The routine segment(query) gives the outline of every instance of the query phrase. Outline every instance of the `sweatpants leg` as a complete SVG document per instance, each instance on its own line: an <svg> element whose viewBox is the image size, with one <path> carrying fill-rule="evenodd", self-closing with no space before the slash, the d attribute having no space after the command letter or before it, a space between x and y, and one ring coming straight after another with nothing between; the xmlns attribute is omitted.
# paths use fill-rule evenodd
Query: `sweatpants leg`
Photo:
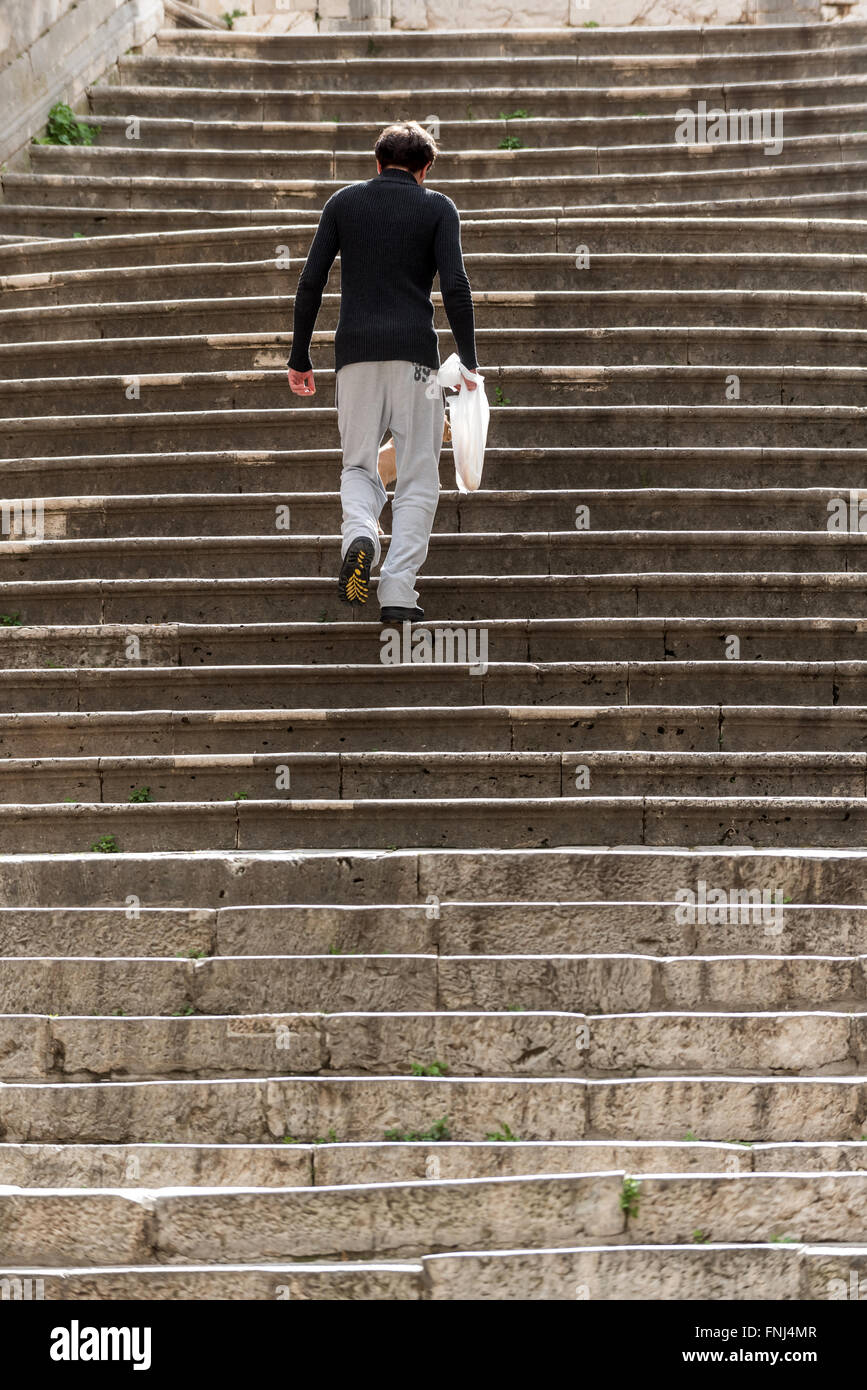
<svg viewBox="0 0 867 1390"><path fill-rule="evenodd" d="M388 368L389 425L395 441L397 478L392 504L392 533L388 553L379 576L378 595L380 606L413 607L417 604L416 576L427 554L430 536L439 498L439 458L442 444L445 409L441 391L433 389L433 371L408 362L395 361L380 365Z"/></svg>
<svg viewBox="0 0 867 1390"><path fill-rule="evenodd" d="M338 371L336 381L338 421L343 457L341 481L342 523L342 552L344 556L352 541L361 536L369 536L374 546L374 565L379 562L381 552L378 529L378 519L388 496L378 474L378 450L388 427L389 419L388 373L383 370L388 364L376 362L362 362L348 365Z"/></svg>

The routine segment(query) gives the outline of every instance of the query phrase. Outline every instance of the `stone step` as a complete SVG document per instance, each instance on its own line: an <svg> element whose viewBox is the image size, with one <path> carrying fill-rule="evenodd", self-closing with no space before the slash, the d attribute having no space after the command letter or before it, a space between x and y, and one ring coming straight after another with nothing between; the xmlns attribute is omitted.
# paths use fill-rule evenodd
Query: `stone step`
<svg viewBox="0 0 867 1390"><path fill-rule="evenodd" d="M181 90L171 94L173 99L159 104L152 89L111 87L90 89L90 112L99 122L94 143L98 147L129 148L135 130L138 147L181 150L334 151L365 153L368 159L382 124L374 120L232 120L211 118L204 96L199 117L174 114L176 96L188 110L191 93ZM513 116L508 107L491 119L440 119L437 142L443 159L451 152L475 149L496 150L507 135L518 139L522 147L556 150L576 146L606 149L623 144L627 146L671 145L672 115ZM818 133L863 131L864 104L854 100L838 105L794 106L782 109L779 118L787 141ZM137 117L137 125L132 128L128 111L145 109L155 114ZM245 109L249 109L249 93L238 92ZM327 94L313 94L319 108Z"/></svg>
<svg viewBox="0 0 867 1390"><path fill-rule="evenodd" d="M860 531L644 530L436 533L432 536L426 573L431 577L509 575L510 581L525 577L660 572L861 572L867 571L867 545ZM187 537L181 550L171 536L103 538L6 540L0 553L0 580L4 584L56 579L134 579L143 575L198 579L256 577L330 578L333 585L340 561L340 536L254 533L246 535Z"/></svg>
<svg viewBox="0 0 867 1390"><path fill-rule="evenodd" d="M519 218L544 224L559 219L642 221L645 217L666 221L705 220L714 225L724 220L790 221L800 215L801 223L867 219L867 197L856 188L837 190L823 182L818 191L732 195L730 188L722 198L694 196L689 200L646 202L603 202L561 203L554 188L548 205L495 206L483 205L466 208L467 220L503 223ZM68 237L77 240L136 235L154 237L159 233L203 232L273 225L276 209L257 207L205 207L192 209L175 206L82 206L66 204L60 196L41 205L26 197L16 202L7 197L0 205L0 235L8 243L31 246L38 240ZM315 226L319 212L306 201L283 212L289 224Z"/></svg>
<svg viewBox="0 0 867 1390"><path fill-rule="evenodd" d="M779 25L738 25L666 26L662 28L599 27L589 29L543 28L410 32L395 30L377 31L374 35L347 32L306 35L258 35L241 31L229 33L204 33L165 28L158 32L159 49L169 55L205 55L239 57L277 56L297 62L312 58L447 56L453 54L456 41L471 55L502 57L554 53L584 56L697 52L730 53L819 49L867 42L867 24L849 19L844 26L821 23L787 23Z"/></svg>
<svg viewBox="0 0 867 1390"><path fill-rule="evenodd" d="M566 1226L572 1237L622 1236L627 1221L618 1204L623 1175L612 1173L388 1184L344 1185L330 1188L246 1189L195 1188L148 1195L135 1191L81 1193L33 1189L0 1193L0 1212L9 1236L3 1259L10 1264L58 1266L116 1261L184 1264L192 1259L219 1260L305 1258L363 1253L372 1258L413 1256L428 1250L513 1246L519 1235L525 1244L551 1245ZM837 1174L839 1200L856 1191L857 1174ZM813 1227L829 1234L837 1202L832 1201L824 1224L814 1218Z"/></svg>
<svg viewBox="0 0 867 1390"><path fill-rule="evenodd" d="M837 366L748 365L737 362L729 367L721 364L679 365L506 365L485 368L486 391L493 405L521 409L553 406L686 404L713 405L729 400L752 405L808 404L864 406L867 367ZM6 418L31 419L40 415L65 415L73 398L80 417L113 413L125 401L133 413L176 414L223 410L265 410L283 398L291 410L295 399L287 389L285 359L282 368L192 373L41 377L0 381L0 410ZM317 369L317 408L334 408L335 370Z"/></svg>
<svg viewBox="0 0 867 1390"><path fill-rule="evenodd" d="M858 753L867 748L867 714L857 706L673 704L663 705L422 706L406 709L372 706L368 709L291 709L156 710L6 713L0 717L0 751L6 757L66 757L268 753L279 745L292 752L329 752L337 745L345 752L367 752L374 737L381 752L492 751L538 752L558 748L577 752L627 750L698 752L802 752Z"/></svg>
<svg viewBox="0 0 867 1390"><path fill-rule="evenodd" d="M285 1144L182 1144L178 1143L65 1145L0 1144L0 1173L4 1185L25 1188L91 1188L228 1187L284 1188L338 1185L363 1182L407 1182L429 1180L437 1171L442 1179L525 1176L534 1174L624 1171L630 1175L691 1173L796 1173L864 1170L863 1142L815 1143L707 1143L699 1140L663 1142L641 1141L618 1143L590 1140L475 1142L397 1142Z"/></svg>
<svg viewBox="0 0 867 1390"><path fill-rule="evenodd" d="M157 853L84 854L45 853L0 856L0 880L5 907L52 907L74 903L81 907L130 907L130 896L149 907L247 907L265 903L328 904L413 903L424 913L449 900L509 904L530 899L574 903L673 902L677 891L698 883L748 889L779 889L796 904L831 904L847 912L859 906L864 850L816 847L808 856L793 848L712 846L696 849L633 846L629 848L536 848L388 850L306 854L298 851L253 849L237 852L214 848L192 856L175 850Z"/></svg>
<svg viewBox="0 0 867 1390"><path fill-rule="evenodd" d="M672 138L675 120L657 143L628 144L620 141L607 147L583 144L536 147L522 140L519 148L500 148L495 138L485 146L480 135L458 150L442 149L430 179L436 186L458 180L647 174L651 171L667 175L689 173L699 157L710 175L721 169L765 168L769 166L863 163L867 154L867 138L862 124L867 108L859 108L842 130L828 131L821 108L814 108L814 116L801 135L774 136L774 122L766 129L748 124L735 138L721 144L681 143ZM309 147L300 149L160 147L147 144L142 133L134 142L85 146L33 146L30 153L31 169L40 176L73 174L77 177L246 180L252 177L264 180L354 181L376 176L369 143L362 151L317 144L314 136Z"/></svg>
<svg viewBox="0 0 867 1390"><path fill-rule="evenodd" d="M478 291L473 295L477 327L494 332L539 330L541 318L548 329L574 330L576 318L584 329L640 327L699 328L762 328L765 332L796 329L863 330L864 293L847 291L786 290L678 289L662 290L639 289ZM247 333L267 334L277 342L285 366L291 329L287 297L275 295L246 299L242 296L216 299L117 301L100 305L48 305L0 309L0 326L7 344L111 338L168 337L193 334L236 335L240 313ZM325 293L313 345L321 365L331 365L331 349L338 316L338 295ZM434 295L437 328L447 346L447 325L439 295Z"/></svg>
<svg viewBox="0 0 867 1390"><path fill-rule="evenodd" d="M517 253L490 251L465 255L466 269L476 293L539 290L550 291L649 289L658 294L666 288L694 294L703 290L730 290L734 276L741 293L779 289L789 292L862 294L867 286L867 256L812 253L644 253L599 251L592 245L587 266L576 266L576 251ZM135 276L124 266L4 276L0 282L5 310L43 310L58 305L77 306L132 302L154 303L162 288L167 300L181 304L201 298L212 302L222 283L228 296L265 299L286 293L290 309L303 254L278 267L274 257L262 261L161 264L137 267ZM339 290L339 270L335 270L329 283L334 294Z"/></svg>
<svg viewBox="0 0 867 1390"><path fill-rule="evenodd" d="M442 900L435 894L400 905L261 905L209 908L148 907L135 902L121 907L0 907L0 957L142 956L272 956L339 953L449 955L565 955L641 951L645 956L776 955L785 950L803 956L867 954L867 908L863 905L818 906L789 901L778 907L785 890L778 885L727 890L723 908L714 903L685 913L684 898L667 902L569 901L464 902Z"/></svg>
<svg viewBox="0 0 867 1390"><path fill-rule="evenodd" d="M545 174L509 177L431 179L432 187L454 200L462 209L550 207L561 198L567 203L593 207L611 204L626 209L653 196L662 205L681 205L684 213L694 201L716 200L721 212L734 212L737 199L785 197L822 194L864 196L864 161L825 162L807 155L802 162L790 165L765 162L751 166L745 159L733 167L598 174ZM321 207L345 182L340 180L297 178L249 179L227 177L198 179L159 175L11 172L2 175L2 190L7 200L51 207L60 204L81 210L78 220L86 226L87 210L101 209L174 208L198 222L200 209L260 209L291 214L297 205Z"/></svg>
<svg viewBox="0 0 867 1390"><path fill-rule="evenodd" d="M216 79L209 85L195 85L202 79L177 83L178 59L163 84L142 80L136 68L122 67L117 81L88 87L90 110L95 119L104 116L206 120L246 121L261 124L286 122L346 125L360 122L379 127L409 114L424 122L430 113L442 123L475 125L512 116L512 128L521 120L512 113L526 110L530 119L603 119L615 117L652 120L673 115L679 108L696 110L702 100L708 110L790 110L863 104L867 90L860 69L831 76L810 70L805 76L783 71L776 79L755 78L721 83L712 73L666 85L658 73L643 85L615 80L605 89L582 78L569 85L530 85L528 73L507 72L505 84L488 88L477 82L471 93L457 83L436 87L429 78L407 90L382 91L375 79L366 90L310 88L304 91L253 83L242 87ZM421 92L426 114L412 110ZM219 72L225 76L228 65L224 60Z"/></svg>
<svg viewBox="0 0 867 1390"><path fill-rule="evenodd" d="M307 1261L299 1264L241 1265L231 1263L173 1266L134 1266L20 1270L0 1267L0 1286L9 1290L8 1298L73 1299L77 1301L122 1299L153 1300L273 1299L358 1301L363 1300L413 1301L428 1297L421 1262L341 1262L335 1264Z"/></svg>
<svg viewBox="0 0 867 1390"><path fill-rule="evenodd" d="M271 754L143 755L5 759L0 766L0 803L43 805L51 803L129 803L137 799L161 804L211 801L313 799L339 800L442 797L481 798L583 798L591 789L594 796L732 796L861 797L867 795L867 752L642 752L632 751L526 752L344 753L339 751L299 753L276 749Z"/></svg>
<svg viewBox="0 0 867 1390"><path fill-rule="evenodd" d="M344 707L350 683L368 703L394 707L463 706L476 703L575 706L583 694L588 706L673 703L778 704L813 707L860 704L864 701L867 663L860 661L679 660L643 661L637 658L589 662L435 662L435 648L429 661L409 664L289 665L274 662L267 665L83 667L0 670L0 687L7 712L54 711L58 713L103 710L225 710L285 708L340 709Z"/></svg>
<svg viewBox="0 0 867 1390"><path fill-rule="evenodd" d="M535 1139L682 1140L689 1131L706 1141L810 1141L855 1140L862 1134L866 1084L862 1077L770 1078L716 1076L604 1080L575 1078L522 1078L296 1077L77 1083L10 1083L0 1088L0 1109L7 1143L161 1143L170 1132L175 1142L281 1142L286 1135L309 1142L334 1130L339 1141L382 1140L387 1129L425 1132L446 1118L453 1139L481 1140L505 1125L522 1140Z"/></svg>
<svg viewBox="0 0 867 1390"><path fill-rule="evenodd" d="M732 618L725 626L716 619L680 618L616 618L496 620L484 623L457 622L447 630L427 622L414 624L408 634L396 623L383 630L371 614L360 620L329 623L92 625L0 626L0 663L6 672L49 668L210 667L279 665L341 666L370 663L375 657L390 665L420 662L426 653L445 663L526 662L601 661L835 661L843 663L867 659L867 629L860 619Z"/></svg>
<svg viewBox="0 0 867 1390"><path fill-rule="evenodd" d="M14 855L39 853L47 843L72 854L127 852L279 850L289 841L299 849L358 849L421 848L484 849L492 843L508 849L607 844L655 847L678 846L688 842L771 847L848 847L867 831L864 797L784 797L586 796L582 799L550 798L432 798L337 801L269 801L193 802L134 805L103 803L0 806L0 853Z"/></svg>
<svg viewBox="0 0 867 1390"><path fill-rule="evenodd" d="M695 1071L698 1057L690 1051L690 1028L677 1019L697 1011L708 1018L698 1029L698 1046L712 1047L718 1016L756 1010L801 1015L805 1010L846 1011L839 1026L825 1022L821 1048L804 1023L786 1025L787 1052L780 1037L784 1020L766 1019L763 1047L769 1053L758 1070L779 1070L786 1054L802 1068L812 1067L840 1074L865 1065L867 956L771 955L765 952L745 955L666 957L633 954L470 956L376 954L217 957L204 959L27 957L0 958L0 1008L15 1021L3 1025L9 1039L2 1064L8 1077L51 1065L51 1036L65 1039L65 1064L70 1072L123 1070L142 1064L128 1056L145 1016L163 1015L163 1048L170 1048L168 1032L183 1014L201 1014L208 1054L229 1047L263 1076L291 1071L307 1074L330 1068L347 1075L376 1070L388 1075L409 1074L412 1061L441 1061L473 1074L481 1068L466 1061L466 1049L490 1047L494 1054L481 1070L488 1075L511 1075L515 1056L540 1044L521 1037L527 1030L553 1028L550 1010L571 1015L546 1036L558 1055L564 1046L578 1072L597 1067L646 1074ZM770 908L752 932L781 942L786 909ZM452 1028L452 1014L503 1012L494 1034L486 1034L484 1021ZM92 1016L126 1015L105 1023L113 1031L100 1041ZM36 1018L28 1034L20 1015L78 1015L74 1020ZM614 1012L621 1021L597 1032L596 1015ZM373 1014L395 1015L381 1037ZM90 1045L100 1064L79 1060ZM111 1046L125 1028L124 1052ZM654 1062L654 1046L665 1051L666 1061ZM757 1071L743 1057L735 1069ZM293 1038L275 1036L285 1023ZM845 1037L840 1069L834 1059ZM260 1041L242 1050L250 1033ZM534 1024L528 1014L545 1012Z"/></svg>
<svg viewBox="0 0 867 1390"><path fill-rule="evenodd" d="M522 54L519 58L499 52L491 56L463 55L458 68L453 55L393 56L383 54L347 57L279 58L269 43L266 57L250 58L232 52L224 56L193 54L126 55L117 62L120 81L126 84L191 88L355 93L375 89L378 93L415 94L448 82L474 99L476 92L515 85L530 88L583 88L604 95L609 88L683 86L702 83L744 86L829 77L856 76L864 72L863 32L847 43L817 49L744 52L605 54Z"/></svg>
<svg viewBox="0 0 867 1390"><path fill-rule="evenodd" d="M662 527L668 530L823 530L842 513L842 528L856 530L864 506L860 490L823 487L753 488L565 488L505 490L483 488L470 495L445 486L442 491L433 529L444 533L518 530L530 515L537 527L558 530L584 506L587 522L604 530ZM287 517L293 531L303 534L333 535L340 527L340 500L336 491L172 493L40 497L45 535L53 539L168 535L219 536L265 534ZM11 515L18 503L17 531L25 532L32 498L6 499Z"/></svg>
<svg viewBox="0 0 867 1390"><path fill-rule="evenodd" d="M775 1011L752 1012L658 1011L605 1014L530 1009L444 1012L434 1011L244 1014L233 1018L136 1016L75 1018L6 1014L0 1021L5 1047L0 1073L4 1082L126 1080L292 1075L411 1075L413 1067L437 1064L453 1076L589 1077L717 1074L721 1070L731 1075L864 1075L867 1013ZM399 1174L377 1164L365 1175L345 1171L342 1181L395 1181ZM312 1175L301 1172L290 1185L307 1185ZM320 1184L331 1182L327 1170L316 1175ZM480 1177L469 1165L461 1176ZM522 1162L513 1171L528 1171ZM31 1174L23 1185L35 1185Z"/></svg>
<svg viewBox="0 0 867 1390"><path fill-rule="evenodd" d="M488 490L526 491L528 482L545 481L545 490L575 491L585 478L593 482L595 490L616 489L655 492L677 488L678 492L716 490L723 478L727 489L754 492L765 486L785 495L805 490L829 489L837 496L849 497L849 489L867 487L867 451L858 448L692 447L551 447L537 443L533 446L485 449L484 487L476 498L465 500L482 514L482 499ZM79 455L14 458L4 462L5 489L10 499L40 493L47 503L53 498L73 495L79 499L116 494L130 495L136 486L144 496L175 495L179 480L198 494L288 492L332 493L339 475L341 452L337 449L277 449L262 451L245 450ZM446 494L440 505L446 516L455 479L451 452L444 449L440 467L441 484Z"/></svg>
<svg viewBox="0 0 867 1390"><path fill-rule="evenodd" d="M461 218L462 243L466 254L494 253L572 252L583 239L607 254L660 254L662 265L670 255L722 254L730 257L863 254L864 231L849 219L685 217L679 216L539 217L532 208L519 216L487 218L482 213ZM119 267L258 261L276 257L278 247L285 245L290 256L306 256L318 214L299 208L291 223L140 233L0 243L0 269L8 276L35 275L62 276L73 270L100 270Z"/></svg>
<svg viewBox="0 0 867 1390"><path fill-rule="evenodd" d="M729 370L742 365L840 367L867 367L867 330L839 328L712 327L639 326L633 327L514 329L476 328L477 352L483 363L511 362L560 367L586 361L600 366L653 365L703 366ZM109 369L128 378L134 375L272 369L285 373L289 334L204 334L141 338L127 337L0 344L0 380L63 376L69 371L71 354L83 377L106 375ZM451 349L450 333L440 328L440 357L444 361ZM334 341L331 332L316 332L317 355Z"/></svg>
<svg viewBox="0 0 867 1390"><path fill-rule="evenodd" d="M650 616L714 617L727 623L733 613L748 617L863 617L865 586L864 573L824 570L802 572L737 571L628 572L619 566L616 573L514 575L506 586L497 575L462 575L459 588L449 576L422 576L421 591L428 622L451 623L464 620L524 619L529 611L553 618L571 618L576 611L611 617ZM172 578L8 580L0 583L0 625L18 622L28 625L191 622L204 623L273 622L275 612L291 611L292 619L310 622L346 621L345 611L338 601L333 572L326 577ZM520 691L514 703L527 703Z"/></svg>
<svg viewBox="0 0 867 1390"><path fill-rule="evenodd" d="M740 400L717 404L619 404L499 405L493 390L489 442L497 448L534 448L544 437L548 447L573 444L577 437L584 447L635 448L706 446L710 437L718 448L858 448L863 445L865 406L848 404L754 404ZM336 435L336 412L332 407L295 405L196 411L191 413L139 409L141 401L127 400L124 391L116 392L128 409L111 414L61 415L7 418L0 448L0 458L65 455L73 438L81 453L179 452L191 442L191 431L199 449L237 450L247 453L285 447L288 435L295 450L333 446ZM725 395L725 369L719 369L720 399ZM292 400L288 388L277 386L281 399Z"/></svg>

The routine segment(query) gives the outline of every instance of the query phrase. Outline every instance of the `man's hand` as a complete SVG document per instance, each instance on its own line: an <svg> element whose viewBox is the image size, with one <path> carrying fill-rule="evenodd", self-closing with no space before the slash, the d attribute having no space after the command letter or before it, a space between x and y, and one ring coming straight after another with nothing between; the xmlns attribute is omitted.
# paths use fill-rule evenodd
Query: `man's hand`
<svg viewBox="0 0 867 1390"><path fill-rule="evenodd" d="M288 375L289 384L293 393L303 396L308 396L316 393L313 371L300 372L289 368Z"/></svg>
<svg viewBox="0 0 867 1390"><path fill-rule="evenodd" d="M475 391L478 387L478 383L470 380L463 376L458 384L457 390L460 390L464 384L469 391ZM466 370L471 370L462 367L462 372ZM472 370L479 371L478 368Z"/></svg>

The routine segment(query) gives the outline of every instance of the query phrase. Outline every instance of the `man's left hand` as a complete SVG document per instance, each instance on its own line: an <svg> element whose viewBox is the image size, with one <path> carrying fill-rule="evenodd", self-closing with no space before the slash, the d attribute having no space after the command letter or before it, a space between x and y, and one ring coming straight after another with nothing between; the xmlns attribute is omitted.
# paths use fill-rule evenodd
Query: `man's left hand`
<svg viewBox="0 0 867 1390"><path fill-rule="evenodd" d="M289 368L288 377L290 388L295 395L308 396L316 393L313 370L302 372Z"/></svg>

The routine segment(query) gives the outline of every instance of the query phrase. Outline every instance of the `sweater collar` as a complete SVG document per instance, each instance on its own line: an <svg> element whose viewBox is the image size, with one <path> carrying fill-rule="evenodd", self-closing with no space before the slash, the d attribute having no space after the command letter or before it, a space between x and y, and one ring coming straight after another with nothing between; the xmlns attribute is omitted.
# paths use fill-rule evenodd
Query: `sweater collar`
<svg viewBox="0 0 867 1390"><path fill-rule="evenodd" d="M414 175L406 170L392 167L383 169L379 177L383 179L396 179L396 180L416 182Z"/></svg>

